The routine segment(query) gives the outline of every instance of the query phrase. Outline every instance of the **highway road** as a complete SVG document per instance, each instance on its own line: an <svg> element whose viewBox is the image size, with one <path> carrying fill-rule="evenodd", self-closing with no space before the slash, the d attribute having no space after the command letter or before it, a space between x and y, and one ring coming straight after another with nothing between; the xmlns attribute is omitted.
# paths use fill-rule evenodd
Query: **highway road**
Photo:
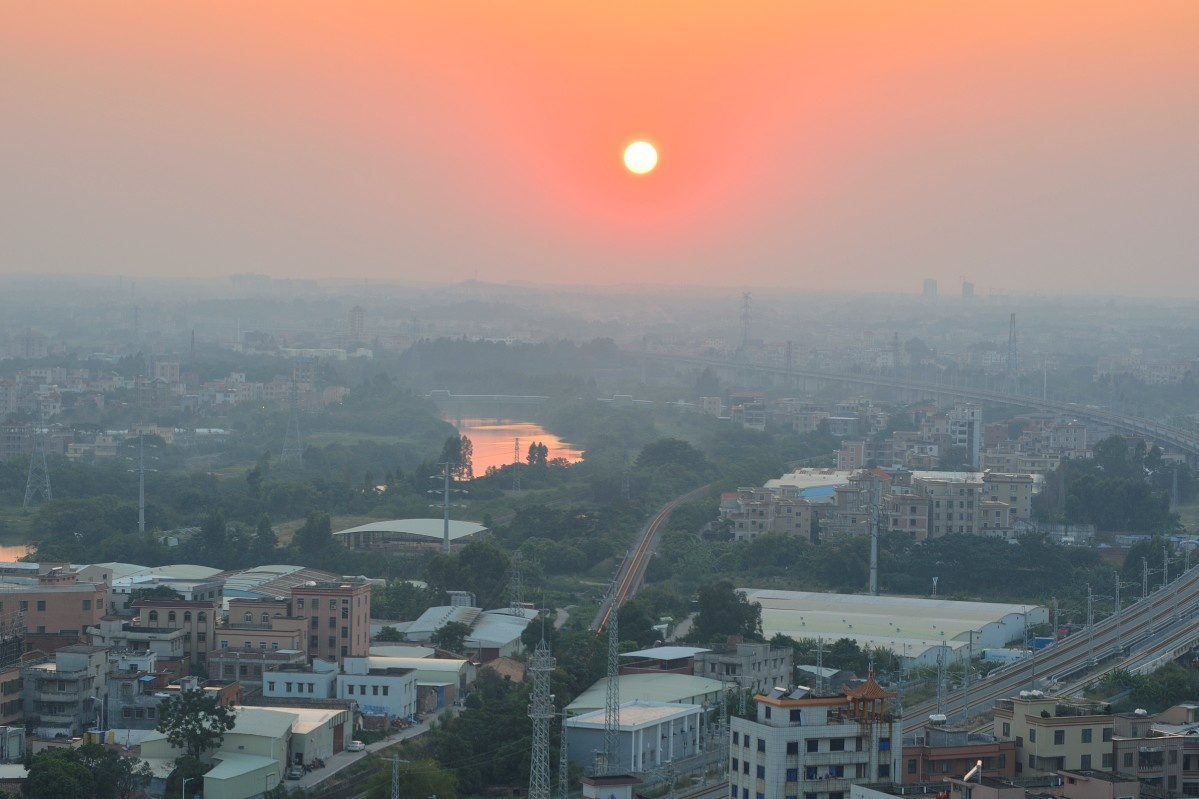
<svg viewBox="0 0 1199 799"><path fill-rule="evenodd" d="M643 528L640 535L624 559L613 582L589 629L598 633L604 629L614 609L618 609L641 588L650 559L656 548L658 534L673 510L683 503L701 496L710 488L710 483L693 490L675 499L661 508Z"/></svg>
<svg viewBox="0 0 1199 799"><path fill-rule="evenodd" d="M970 688L947 692L939 712L934 698L904 709L904 728L910 730L927 723L929 714L940 712L952 718L980 712L991 707L996 700L1010 697L1037 685L1060 684L1065 686L1095 663L1103 665L1100 670L1087 675L1087 681L1118 667L1132 671L1159 666L1186 650L1199 639L1199 568L1194 568L1115 615L1094 624L1089 631L1078 632L1025 659L991 672L985 679L974 681Z"/></svg>

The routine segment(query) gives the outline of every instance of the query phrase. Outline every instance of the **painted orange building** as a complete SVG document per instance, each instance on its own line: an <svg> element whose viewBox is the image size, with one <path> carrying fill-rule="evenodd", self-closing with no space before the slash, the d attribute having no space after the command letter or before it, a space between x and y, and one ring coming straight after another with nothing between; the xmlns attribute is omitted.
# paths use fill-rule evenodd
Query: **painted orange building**
<svg viewBox="0 0 1199 799"><path fill-rule="evenodd" d="M291 615L308 619L306 648L309 656L340 663L347 657L365 657L369 654L370 632L369 626L371 583L362 579L321 582L311 581L291 588Z"/></svg>

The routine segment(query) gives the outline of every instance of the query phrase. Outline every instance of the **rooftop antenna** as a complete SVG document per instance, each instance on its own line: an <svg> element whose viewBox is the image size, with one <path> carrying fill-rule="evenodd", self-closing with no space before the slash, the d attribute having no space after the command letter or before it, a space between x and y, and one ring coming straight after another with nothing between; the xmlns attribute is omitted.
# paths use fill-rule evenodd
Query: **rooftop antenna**
<svg viewBox="0 0 1199 799"><path fill-rule="evenodd" d="M42 419L34 431L32 453L31 451L23 509L27 512L36 501L39 495L47 502L52 500L51 484L46 460L44 418L44 413Z"/></svg>
<svg viewBox="0 0 1199 799"><path fill-rule="evenodd" d="M1017 383L1018 363L1017 338L1016 327L1016 315L1014 312L1010 314L1007 362L1007 368L1009 379L1011 382L1011 393L1016 394L1018 387Z"/></svg>
<svg viewBox="0 0 1199 799"><path fill-rule="evenodd" d="M825 680L823 664L823 656L825 651L822 637L818 637L816 650L817 662L817 691L819 696L825 696Z"/></svg>
<svg viewBox="0 0 1199 799"><path fill-rule="evenodd" d="M544 639L541 639L529 663L533 684L533 695L528 715L533 721L533 737L528 795L529 799L551 799L549 753L549 730L550 720L553 716L553 697L550 692L550 675L554 668L555 662Z"/></svg>
<svg viewBox="0 0 1199 799"><path fill-rule="evenodd" d="M880 517L882 511L872 495L871 514L871 538L869 584L869 595L874 596L879 596L878 582Z"/></svg>
<svg viewBox="0 0 1199 799"><path fill-rule="evenodd" d="M744 351L748 344L750 317L751 293L745 291L742 295L741 321L742 325L742 337L741 346Z"/></svg>

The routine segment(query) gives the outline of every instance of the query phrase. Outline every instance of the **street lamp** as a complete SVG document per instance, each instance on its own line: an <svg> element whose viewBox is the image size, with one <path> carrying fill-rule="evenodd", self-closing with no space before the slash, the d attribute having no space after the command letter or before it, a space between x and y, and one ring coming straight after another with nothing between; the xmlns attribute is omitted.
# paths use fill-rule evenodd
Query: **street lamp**
<svg viewBox="0 0 1199 799"><path fill-rule="evenodd" d="M190 781L200 779L202 778L202 775L200 776L187 777L183 778L181 785L181 799L186 799L186 784Z"/></svg>

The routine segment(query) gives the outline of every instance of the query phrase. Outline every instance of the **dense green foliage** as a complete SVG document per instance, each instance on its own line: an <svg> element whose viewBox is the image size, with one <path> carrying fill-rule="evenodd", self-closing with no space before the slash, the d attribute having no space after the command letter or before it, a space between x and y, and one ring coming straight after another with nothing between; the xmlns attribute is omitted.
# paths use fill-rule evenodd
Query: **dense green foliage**
<svg viewBox="0 0 1199 799"><path fill-rule="evenodd" d="M76 748L56 748L44 750L31 758L28 764L29 773L21 787L21 794L28 799L128 799L141 793L150 783L152 775L149 765L135 758L128 758L97 744L87 744Z"/></svg>
<svg viewBox="0 0 1199 799"><path fill-rule="evenodd" d="M236 725L236 711L220 703L219 697L197 690L189 690L164 700L159 707L160 720L155 730L164 734L171 745L185 752L185 756L199 761L208 751L219 747L225 733Z"/></svg>
<svg viewBox="0 0 1199 799"><path fill-rule="evenodd" d="M1112 709L1116 712L1128 712L1140 707L1152 713L1157 713L1180 702L1192 700L1199 695L1199 670L1186 668L1176 663L1171 663L1149 675L1134 675L1122 670L1115 671L1108 675L1103 682L1104 691L1110 696L1128 690L1127 697L1114 704Z"/></svg>

